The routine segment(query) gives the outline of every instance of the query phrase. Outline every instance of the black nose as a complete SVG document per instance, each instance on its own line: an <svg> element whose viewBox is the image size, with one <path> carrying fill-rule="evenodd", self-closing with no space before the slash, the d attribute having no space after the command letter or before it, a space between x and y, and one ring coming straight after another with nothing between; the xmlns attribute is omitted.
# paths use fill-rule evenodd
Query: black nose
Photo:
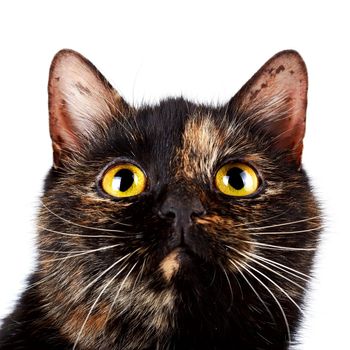
<svg viewBox="0 0 350 350"><path fill-rule="evenodd" d="M203 206L199 199L195 198L190 198L189 196L171 195L165 199L160 209L160 215L163 217L178 219L183 219L186 221L191 221L193 216L202 216L205 211Z"/></svg>
<svg viewBox="0 0 350 350"><path fill-rule="evenodd" d="M205 210L201 202L197 197L188 195L175 194L171 194L167 196L162 205L159 212L160 217L164 218L173 219L174 231L176 237L182 241L179 243L184 243L190 227L192 226L194 217L202 216L205 214Z"/></svg>

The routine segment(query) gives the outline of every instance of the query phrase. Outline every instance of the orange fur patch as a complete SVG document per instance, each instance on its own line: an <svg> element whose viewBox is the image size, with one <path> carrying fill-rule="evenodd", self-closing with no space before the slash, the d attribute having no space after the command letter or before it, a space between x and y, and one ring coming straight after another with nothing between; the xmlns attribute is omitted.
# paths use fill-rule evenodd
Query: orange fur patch
<svg viewBox="0 0 350 350"><path fill-rule="evenodd" d="M169 282L171 280L172 276L176 274L179 268L178 254L178 250L176 249L175 249L163 259L161 263L160 262L160 267L166 280Z"/></svg>
<svg viewBox="0 0 350 350"><path fill-rule="evenodd" d="M91 314L87 320L82 333L82 338L97 339L105 329L109 307L105 305L106 306L99 306L99 307L96 313ZM69 335L71 339L75 339L81 328L84 323L85 319L87 315L88 309L82 307L78 307L70 314L69 314L63 327L63 332Z"/></svg>

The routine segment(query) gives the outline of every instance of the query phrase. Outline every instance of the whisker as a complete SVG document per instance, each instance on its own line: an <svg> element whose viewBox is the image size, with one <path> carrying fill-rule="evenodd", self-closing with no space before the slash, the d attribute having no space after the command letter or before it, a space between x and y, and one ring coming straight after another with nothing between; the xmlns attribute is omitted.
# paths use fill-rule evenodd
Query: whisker
<svg viewBox="0 0 350 350"><path fill-rule="evenodd" d="M265 218L257 220L244 223L241 223L234 226L237 227L245 226L262 222L274 219L283 215L287 213L292 208L287 208L286 210L281 213Z"/></svg>
<svg viewBox="0 0 350 350"><path fill-rule="evenodd" d="M133 294L136 286L136 285L139 280L141 280L143 272L144 272L144 268L148 259L148 257L146 257L143 262L142 266L135 280L131 291L129 295L130 297L130 299ZM125 308L120 311L120 314L123 314L128 307L129 306L125 306Z"/></svg>
<svg viewBox="0 0 350 350"><path fill-rule="evenodd" d="M292 234L303 233L310 232L322 229L323 227L324 226L319 226L314 228L308 229L295 231L291 231L271 232L254 232L250 234L254 235L277 235Z"/></svg>
<svg viewBox="0 0 350 350"><path fill-rule="evenodd" d="M53 277L57 275L61 270L60 269L64 263L64 261L62 261L55 265L54 271L48 275L47 275L42 278L41 278L37 281L33 283L32 283L26 287L26 290L29 290L49 280Z"/></svg>
<svg viewBox="0 0 350 350"><path fill-rule="evenodd" d="M101 247L99 248L83 252L83 253L76 254L69 256L61 258L50 259L48 260L41 260L40 262L44 263L56 261L65 260L76 257L89 254L93 252L95 252L110 249L115 247L125 245L123 244L116 244L114 245Z"/></svg>
<svg viewBox="0 0 350 350"><path fill-rule="evenodd" d="M128 227L132 227L133 226L132 224L120 222L113 219L109 217L107 218L112 221L115 224L124 226ZM124 219L129 219L132 217L124 217Z"/></svg>
<svg viewBox="0 0 350 350"><path fill-rule="evenodd" d="M265 226L259 227L245 228L242 230L257 230L269 228L278 227L283 226L290 225L303 222L310 221L314 219L321 218L321 216L319 215L299 220L288 222L277 224Z"/></svg>
<svg viewBox="0 0 350 350"><path fill-rule="evenodd" d="M134 288L135 288L138 281L142 279L142 276L144 269L146 263L147 257L143 260L143 262L142 266L134 282L133 287L131 293L132 294L134 290Z"/></svg>
<svg viewBox="0 0 350 350"><path fill-rule="evenodd" d="M244 264L261 275L269 281L283 293L297 308L304 316L304 313L302 309L300 307L294 300L294 299L290 297L290 296L286 291L270 278L260 271L252 266L245 262Z"/></svg>
<svg viewBox="0 0 350 350"><path fill-rule="evenodd" d="M240 255L260 265L276 274L292 283L304 290L305 288L300 285L296 282L282 275L276 271L272 269L260 262L253 258L259 258L259 256L255 254L252 254L248 252L244 253L230 246L225 246L234 251ZM309 280L303 278L288 271L284 271L283 269L283 271L292 275L302 280L307 281ZM270 265L271 265L276 268L277 267L270 263ZM263 261L266 263L268 262ZM263 259L258 259L261 260Z"/></svg>
<svg viewBox="0 0 350 350"><path fill-rule="evenodd" d="M45 227L40 225L37 225L38 228L46 231L62 235L66 236L77 237L96 238L111 238L115 239L116 238L122 238L120 237L108 235L91 235L77 234L69 233L58 231L51 229Z"/></svg>
<svg viewBox="0 0 350 350"><path fill-rule="evenodd" d="M260 262L257 260L244 254L245 257L256 264L260 265L261 266L271 272L288 281L298 287L302 289L303 290L305 290L305 288L296 282L283 275L276 271L270 268L261 262Z"/></svg>
<svg viewBox="0 0 350 350"><path fill-rule="evenodd" d="M304 248L294 247L290 247L275 245L264 243L253 241L241 240L241 242L242 242L255 245L260 247L263 249L277 250L294 251L314 251L317 249L315 248Z"/></svg>
<svg viewBox="0 0 350 350"><path fill-rule="evenodd" d="M294 276L305 281L308 281L313 278L312 277L308 275L290 267L270 259L248 252L247 253L247 254L252 256L259 260L261 260L268 264L269 264L286 272L289 273ZM300 276L304 276L306 278L304 278Z"/></svg>
<svg viewBox="0 0 350 350"><path fill-rule="evenodd" d="M106 325L110 317L110 315L120 293L127 279L136 266L138 262L136 262L132 267L123 280L119 288L118 289L116 296L115 296L107 314L106 319L104 323L104 325Z"/></svg>
<svg viewBox="0 0 350 350"><path fill-rule="evenodd" d="M245 226L262 222L274 219L275 218L279 217L283 215L288 212L291 208L288 208L288 209L284 211L281 213L263 219L251 221L250 222L246 222L237 224L234 225L235 229L237 227ZM204 217L203 220L209 220ZM245 228L244 230L246 230Z"/></svg>
<svg viewBox="0 0 350 350"><path fill-rule="evenodd" d="M230 310L233 304L233 292L232 288L231 283L228 276L226 271L224 267L220 262L219 264L220 268L221 268L225 275L229 286L231 298L230 304L228 308L228 310ZM242 291L241 286L239 286L241 290L242 293ZM243 293L242 296L243 298Z"/></svg>
<svg viewBox="0 0 350 350"><path fill-rule="evenodd" d="M58 254L67 254L65 255L74 254L79 254L81 253L90 252L90 250L82 250L70 251L66 251L50 250L42 249L38 249L38 251L47 253Z"/></svg>
<svg viewBox="0 0 350 350"><path fill-rule="evenodd" d="M75 342L72 350L75 350L81 337L83 330L88 320L99 300L105 291L108 287L117 277L127 266L126 264L123 268L118 271L118 273L113 276L105 285L102 290L97 297L91 307L86 318L85 319L79 332Z"/></svg>
<svg viewBox="0 0 350 350"><path fill-rule="evenodd" d="M129 253L119 259L111 265L101 273L92 281L86 286L81 290L79 292L76 296L76 299L80 299L78 298L83 294L93 285L104 275L117 265L122 261L129 258L132 255L137 251L132 252L134 253ZM137 252L139 250L138 248Z"/></svg>
<svg viewBox="0 0 350 350"><path fill-rule="evenodd" d="M53 215L65 222L66 222L74 226L75 226L87 229L105 232L111 232L122 233L126 231L121 230L111 229L95 227L92 227L84 225L79 224L71 221L67 219L62 217L54 212L49 208L47 207L43 201L41 201L43 207Z"/></svg>
<svg viewBox="0 0 350 350"><path fill-rule="evenodd" d="M235 262L238 264L246 271L263 286L269 293L273 298L278 306L280 310L285 323L287 332L288 341L289 343L291 339L289 323L284 310L282 306L275 295L274 294L270 289L270 288L265 285L253 272L251 272L249 268L247 268L243 265L237 261Z"/></svg>
<svg viewBox="0 0 350 350"><path fill-rule="evenodd" d="M263 305L270 316L273 322L276 323L276 322L270 310L266 304L255 289L238 266L237 266L233 260L229 259L230 262L234 265L237 270L241 275L248 285L253 291L255 295L256 295L259 300Z"/></svg>
<svg viewBox="0 0 350 350"><path fill-rule="evenodd" d="M29 290L47 281L51 278L58 274L59 270L55 270L54 272L49 275L48 275L33 283L32 283L25 287L25 290Z"/></svg>

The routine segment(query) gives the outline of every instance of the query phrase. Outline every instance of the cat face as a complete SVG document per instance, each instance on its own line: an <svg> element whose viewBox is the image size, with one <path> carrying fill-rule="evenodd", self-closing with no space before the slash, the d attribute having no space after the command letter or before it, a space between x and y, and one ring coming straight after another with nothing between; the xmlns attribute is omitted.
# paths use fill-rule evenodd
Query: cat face
<svg viewBox="0 0 350 350"><path fill-rule="evenodd" d="M50 129L54 153L54 165L47 178L38 222L40 258L38 275L44 280L39 286L48 307L47 316L55 319L62 333L75 344L84 348L98 344L102 350L112 343L131 349L155 345L162 338L163 344L171 344L173 337L181 339L207 334L210 339L234 339L243 347L247 338L255 337L259 346L270 344L272 339L279 344L286 344L295 327L317 240L320 223L318 210L305 174L300 167L305 120L307 81L305 66L298 54L291 51L282 52L266 63L240 91L225 106L215 107L194 104L181 98L165 100L153 107L147 106L136 109L128 105L93 66L83 57L72 51L64 50L56 55L51 68L49 85L50 105Z"/></svg>

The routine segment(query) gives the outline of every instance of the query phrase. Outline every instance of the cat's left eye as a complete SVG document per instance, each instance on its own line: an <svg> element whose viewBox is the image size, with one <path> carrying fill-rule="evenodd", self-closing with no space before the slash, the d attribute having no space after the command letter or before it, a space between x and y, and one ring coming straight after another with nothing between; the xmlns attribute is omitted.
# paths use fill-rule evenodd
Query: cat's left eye
<svg viewBox="0 0 350 350"><path fill-rule="evenodd" d="M118 198L135 196L143 192L146 186L146 177L141 169L135 165L128 163L116 165L106 171L102 178L102 187L105 192L110 195Z"/></svg>
<svg viewBox="0 0 350 350"><path fill-rule="evenodd" d="M215 177L215 182L216 188L225 194L230 196L241 197L248 196L253 194L258 191L259 185L259 181L258 176L255 170L251 167L249 165L237 162L235 162L226 164L219 169Z"/></svg>

